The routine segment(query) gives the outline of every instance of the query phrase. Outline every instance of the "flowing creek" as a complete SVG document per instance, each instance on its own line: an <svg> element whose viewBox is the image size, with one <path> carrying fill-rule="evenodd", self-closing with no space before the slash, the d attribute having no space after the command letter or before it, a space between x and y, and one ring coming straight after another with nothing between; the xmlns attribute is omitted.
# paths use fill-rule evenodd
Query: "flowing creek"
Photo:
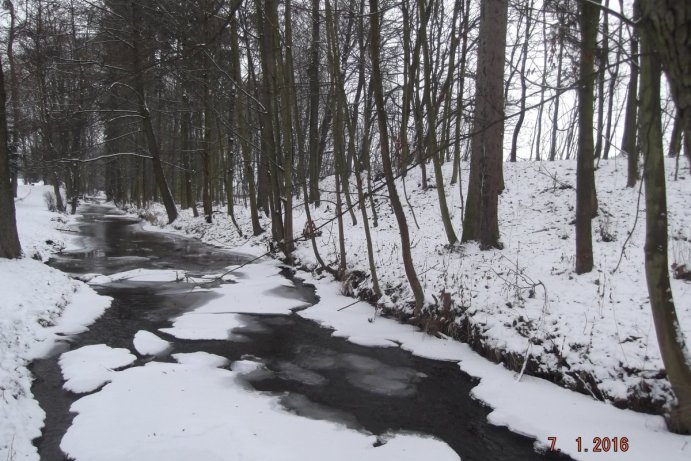
<svg viewBox="0 0 691 461"><path fill-rule="evenodd" d="M215 295L203 292L190 292L190 285L183 282L119 282L95 287L99 293L113 298L112 306L85 332L73 337L49 357L33 362L31 369L36 379L31 390L47 414L43 434L35 443L43 461L60 461L68 459L60 449L60 441L72 423L71 404L83 396L66 391L58 362L60 353L88 345L99 344L132 350L133 335L140 330L150 331L171 342L174 353L203 351L225 357L232 362L249 355L260 359L269 371L248 376L248 382L255 390L279 395L282 407L301 416L339 422L353 429L379 435L391 431L411 432L431 435L448 444L464 461L570 459L555 453L539 454L533 450L533 440L489 424L486 419L489 409L469 396L477 381L461 372L457 364L420 358L398 348L363 347L332 336L330 330L297 315L245 315L245 327L232 331L243 340L182 340L158 331L169 326L174 318L203 304ZM57 255L49 264L72 274L98 273L107 275L133 269L178 269L195 273L216 273L230 265L246 262L245 256L211 247L195 240L167 234L144 231L138 221L119 214L111 207L91 204L81 207L79 230L86 250ZM281 295L313 303L319 301L313 289L294 278L295 287L280 287ZM151 361L150 357L139 357L132 367ZM174 361L167 356L154 359L160 361Z"/></svg>

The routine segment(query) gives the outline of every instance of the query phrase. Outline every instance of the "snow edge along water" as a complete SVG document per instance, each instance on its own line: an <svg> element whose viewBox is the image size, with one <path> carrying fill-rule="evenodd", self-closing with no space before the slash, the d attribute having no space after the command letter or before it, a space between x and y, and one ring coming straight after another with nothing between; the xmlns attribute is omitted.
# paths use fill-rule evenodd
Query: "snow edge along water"
<svg viewBox="0 0 691 461"><path fill-rule="evenodd" d="M0 292L2 296L0 303L0 391L0 459L12 461L40 459L33 440L41 436L45 414L31 392L33 377L28 367L33 360L48 355L71 336L84 331L110 306L111 298L97 294L91 287L44 263L51 255L65 248L78 249L77 240L62 232L72 221L64 215L47 211L43 196L44 192L52 192L52 187L38 185L20 185L16 205L19 236L24 252L24 258L16 260L0 260Z"/></svg>

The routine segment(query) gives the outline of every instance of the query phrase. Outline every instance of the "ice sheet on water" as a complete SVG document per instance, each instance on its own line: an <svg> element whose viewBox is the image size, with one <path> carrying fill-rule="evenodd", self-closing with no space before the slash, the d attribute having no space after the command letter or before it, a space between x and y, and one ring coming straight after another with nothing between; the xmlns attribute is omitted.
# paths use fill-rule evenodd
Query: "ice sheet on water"
<svg viewBox="0 0 691 461"><path fill-rule="evenodd" d="M270 330L266 327L259 321L251 316L245 315L240 315L239 319L242 323L242 325L232 329L232 333L270 333Z"/></svg>
<svg viewBox="0 0 691 461"><path fill-rule="evenodd" d="M337 352L330 349L309 345L301 345L296 348L297 362L300 366L313 370L325 370L337 368L339 367L338 360L339 357Z"/></svg>
<svg viewBox="0 0 691 461"><path fill-rule="evenodd" d="M290 362L278 362L276 366L280 378L285 380L296 381L309 386L317 386L324 385L327 381L327 379L321 375L313 371L308 370Z"/></svg>
<svg viewBox="0 0 691 461"><path fill-rule="evenodd" d="M323 405L314 402L301 394L289 393L281 397L280 402L286 409L298 415L312 419L329 421L341 424L349 428L356 429L362 428L354 416L345 412L333 409Z"/></svg>
<svg viewBox="0 0 691 461"><path fill-rule="evenodd" d="M375 359L355 354L343 354L343 363L352 370L347 373L347 380L354 386L369 392L388 396L405 397L414 395L416 391L416 383L420 380L420 375L414 369L403 367L396 367L388 365Z"/></svg>
<svg viewBox="0 0 691 461"><path fill-rule="evenodd" d="M390 366L378 360L362 355L351 353L342 354L330 349L307 345L301 345L296 348L296 362L301 370L328 370L340 368L346 370L346 378L350 384L363 390L381 395L403 397L413 395L416 391L416 384L422 376L411 368Z"/></svg>

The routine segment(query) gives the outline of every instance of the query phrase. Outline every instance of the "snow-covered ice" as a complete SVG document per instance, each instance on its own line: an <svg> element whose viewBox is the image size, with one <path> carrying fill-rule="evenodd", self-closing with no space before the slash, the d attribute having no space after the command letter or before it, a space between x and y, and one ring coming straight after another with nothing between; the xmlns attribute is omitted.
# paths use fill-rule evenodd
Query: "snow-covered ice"
<svg viewBox="0 0 691 461"><path fill-rule="evenodd" d="M274 261L266 261L260 264L247 265L232 273L239 281L239 283L224 284L217 288L209 289L218 296L200 307L175 319L172 327L161 329L161 331L181 339L217 339L246 340L241 334L233 333L232 330L244 327L248 322L241 314L287 314L293 310L308 305L303 301L284 296L273 291L279 287L294 287L293 283L280 274L280 265Z"/></svg>
<svg viewBox="0 0 691 461"><path fill-rule="evenodd" d="M170 348L170 343L160 338L151 332L140 330L134 335L133 344L137 352L142 355L157 355L161 354Z"/></svg>
<svg viewBox="0 0 691 461"><path fill-rule="evenodd" d="M307 276L307 282L314 284L321 301L312 308L298 312L303 316L335 329L334 335L342 337L362 337L383 338L400 344L402 348L422 357L458 362L461 370L481 380L472 392L474 396L494 409L488 417L491 423L508 427L515 432L535 438L537 447L544 449L549 445L548 437L557 437L557 447L570 456L578 460L604 459L604 453L577 451L576 437L582 437L585 447L592 446L593 437L628 437L630 450L620 456L627 460L645 461L655 459L687 461L691 456L691 436L676 435L668 432L662 417L618 409L611 405L565 389L541 379L524 375L519 382L516 374L479 356L466 345L453 340L436 338L409 326L384 318L378 318L373 322L368 321L372 308L368 303L360 302L342 311L337 310L352 300L340 294L340 286L335 282ZM374 359L353 357L350 361L363 370L378 368ZM376 372L373 378L379 380L380 375Z"/></svg>
<svg viewBox="0 0 691 461"><path fill-rule="evenodd" d="M59 362L64 380L64 388L75 393L85 393L93 391L112 379L115 369L127 366L135 361L136 357L126 349L109 347L103 344L83 346L83 347L63 353L60 357Z"/></svg>
<svg viewBox="0 0 691 461"><path fill-rule="evenodd" d="M183 461L198 459L207 461L242 460L370 460L395 459L400 461L425 459L444 460L459 460L458 456L442 441L416 434L390 434L385 445L377 446L377 436L349 429L338 423L301 417L282 408L279 397L271 396L246 389L237 371L218 368L226 363L223 358L204 355L174 354L179 363L150 362L143 366L130 368L115 374L111 382L98 392L82 398L73 404L72 409L77 415L62 441L61 448L75 460L102 461ZM236 367L246 372L249 366L245 365Z"/></svg>

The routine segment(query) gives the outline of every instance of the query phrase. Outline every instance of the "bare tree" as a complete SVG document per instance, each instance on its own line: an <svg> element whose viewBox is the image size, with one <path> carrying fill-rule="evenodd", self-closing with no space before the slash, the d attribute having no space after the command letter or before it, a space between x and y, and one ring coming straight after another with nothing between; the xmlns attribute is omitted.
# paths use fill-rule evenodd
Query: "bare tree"
<svg viewBox="0 0 691 461"><path fill-rule="evenodd" d="M579 134L577 168L576 238L576 273L580 274L590 272L593 267L592 232L594 177L593 104L594 94L594 63L596 47L597 31L599 9L596 4L599 0L591 2L581 2L579 18L581 30L580 84L578 94Z"/></svg>
<svg viewBox="0 0 691 461"><path fill-rule="evenodd" d="M504 81L503 83L508 7L508 0L487 0L482 2L481 9L475 95L476 99L471 144L471 166L462 240L467 241L475 240L480 242L482 248L501 248L498 221L498 196L503 182L502 177L504 118Z"/></svg>
<svg viewBox="0 0 691 461"><path fill-rule="evenodd" d="M6 97L4 75L1 58L0 61L0 258L17 258L21 256L21 248L17 232L13 190L10 178L8 139L6 108Z"/></svg>
<svg viewBox="0 0 691 461"><path fill-rule="evenodd" d="M677 318L669 277L668 252L668 227L660 103L660 63L664 67L678 109L687 122L691 108L691 83L685 70L691 63L689 51L689 36L683 32L691 19L691 5L686 2L678 2L671 0L640 0L641 22L641 49L642 53L640 95L641 103L639 128L642 149L645 159L644 176L646 200L646 230L645 259L646 277L655 327L662 358L668 378L678 402L668 416L668 426L673 432L691 434L691 366L687 356L685 339Z"/></svg>

